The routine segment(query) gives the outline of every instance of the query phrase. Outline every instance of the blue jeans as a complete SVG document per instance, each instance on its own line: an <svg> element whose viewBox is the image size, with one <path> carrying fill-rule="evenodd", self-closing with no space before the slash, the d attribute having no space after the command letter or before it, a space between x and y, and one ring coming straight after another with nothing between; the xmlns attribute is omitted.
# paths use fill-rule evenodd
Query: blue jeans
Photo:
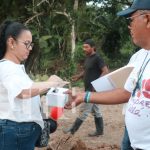
<svg viewBox="0 0 150 150"><path fill-rule="evenodd" d="M130 140L128 134L128 132L125 125L123 140L122 141L121 150L134 150L131 146Z"/></svg>
<svg viewBox="0 0 150 150"><path fill-rule="evenodd" d="M19 123L7 120L1 120L0 118L0 150L34 150L35 144L41 132L41 128L37 123L31 122L25 122Z"/></svg>

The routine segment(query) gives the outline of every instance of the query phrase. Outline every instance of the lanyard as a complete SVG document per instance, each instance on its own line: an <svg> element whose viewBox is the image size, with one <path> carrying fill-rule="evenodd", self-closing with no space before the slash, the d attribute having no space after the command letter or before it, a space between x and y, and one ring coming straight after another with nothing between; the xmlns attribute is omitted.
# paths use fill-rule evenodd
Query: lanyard
<svg viewBox="0 0 150 150"><path fill-rule="evenodd" d="M138 79L136 83L136 85L132 93L132 96L134 96L137 89L140 89L139 82L140 81L144 71L146 67L150 60L150 57L148 60L145 64L144 66L144 63L148 55L148 52L143 62L139 72Z"/></svg>
<svg viewBox="0 0 150 150"><path fill-rule="evenodd" d="M145 66L144 66L145 61L148 55L148 52L145 57L141 66L141 68L140 68L139 74L138 74L138 81L137 82L141 79L141 77L145 69L145 68L150 60L147 61L146 63ZM144 66L144 67L143 67Z"/></svg>

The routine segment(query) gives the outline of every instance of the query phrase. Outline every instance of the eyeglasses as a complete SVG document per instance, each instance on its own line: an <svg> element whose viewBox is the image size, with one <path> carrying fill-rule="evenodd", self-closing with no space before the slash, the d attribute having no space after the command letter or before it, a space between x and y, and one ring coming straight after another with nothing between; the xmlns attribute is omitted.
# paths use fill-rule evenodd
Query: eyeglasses
<svg viewBox="0 0 150 150"><path fill-rule="evenodd" d="M128 22L129 26L131 24L134 19L134 18L138 17L142 15L149 14L145 12L146 13L142 12L144 13L139 14L129 17L126 18Z"/></svg>
<svg viewBox="0 0 150 150"><path fill-rule="evenodd" d="M28 41L24 41L16 39L15 40L22 43L27 47L25 48L29 49L30 47L33 48L34 44L33 42Z"/></svg>

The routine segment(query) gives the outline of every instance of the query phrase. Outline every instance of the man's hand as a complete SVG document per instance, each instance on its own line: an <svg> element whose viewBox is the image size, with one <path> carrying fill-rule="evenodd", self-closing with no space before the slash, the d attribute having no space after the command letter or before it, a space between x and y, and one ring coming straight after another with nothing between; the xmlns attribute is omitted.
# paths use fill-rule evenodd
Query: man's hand
<svg viewBox="0 0 150 150"><path fill-rule="evenodd" d="M79 93L75 96L72 95L72 91L70 90L69 90L65 92L65 94L69 94L69 100L66 104L64 108L67 109L71 109L77 106L83 102L84 102L85 93Z"/></svg>

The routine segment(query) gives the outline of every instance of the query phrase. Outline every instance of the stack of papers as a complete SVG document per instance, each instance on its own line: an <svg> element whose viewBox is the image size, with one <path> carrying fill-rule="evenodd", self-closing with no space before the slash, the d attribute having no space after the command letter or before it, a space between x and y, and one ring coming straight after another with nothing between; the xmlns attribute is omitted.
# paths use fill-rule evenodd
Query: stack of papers
<svg viewBox="0 0 150 150"><path fill-rule="evenodd" d="M117 88L123 88L126 81L128 77L132 71L134 67L132 66L128 66L130 65L126 66L125 66L114 71L104 76L97 79L92 82L91 83L96 91L98 92L111 90Z"/></svg>

